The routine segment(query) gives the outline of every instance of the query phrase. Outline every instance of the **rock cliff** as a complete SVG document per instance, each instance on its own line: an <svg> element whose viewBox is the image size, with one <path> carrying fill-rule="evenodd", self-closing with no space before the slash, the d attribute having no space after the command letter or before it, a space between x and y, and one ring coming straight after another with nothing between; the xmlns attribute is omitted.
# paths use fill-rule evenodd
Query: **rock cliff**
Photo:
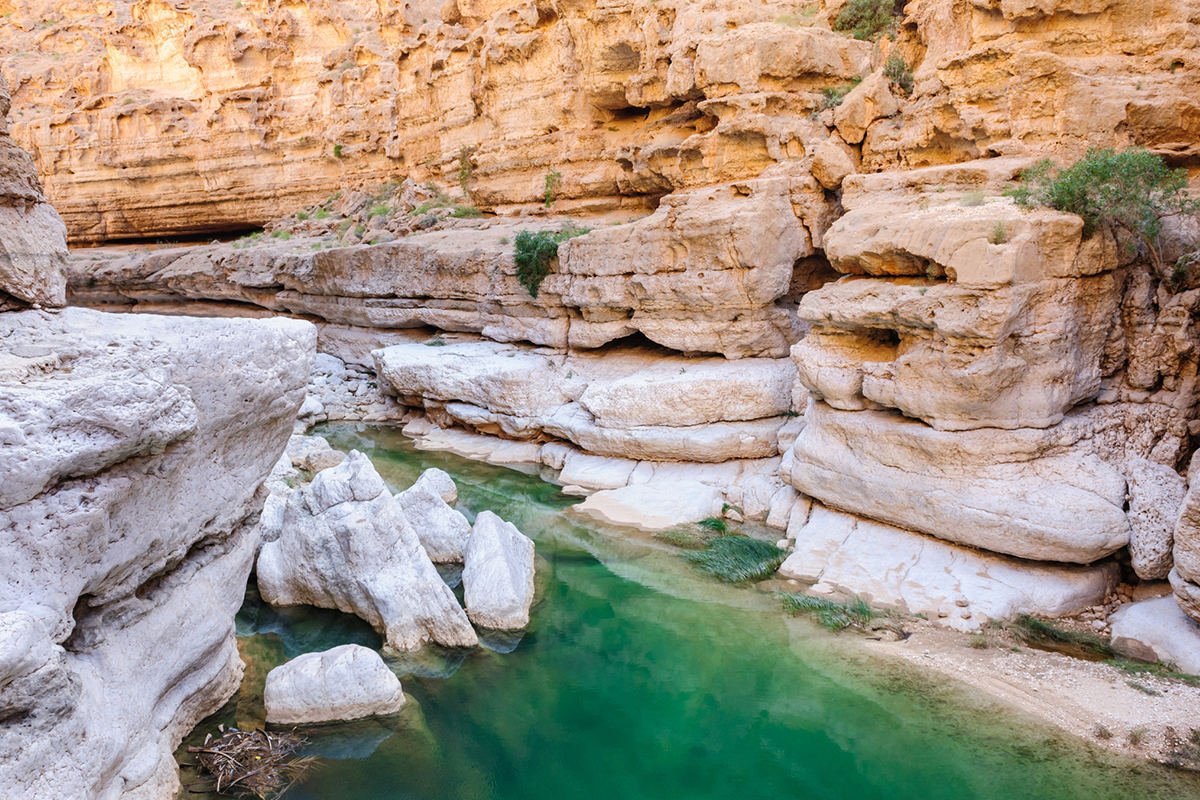
<svg viewBox="0 0 1200 800"><path fill-rule="evenodd" d="M172 751L197 721L220 706L235 691L243 669L234 640L233 623L255 552L261 483L285 445L302 398L316 339L312 325L296 320L206 320L116 315L75 308L0 312L0 651L0 793L9 798L165 798L179 787ZM61 305L65 279L59 267L66 254L65 227L42 197L31 162L0 134L0 212L5 215L0 237L7 250L0 275L0 308ZM0 82L0 110L8 105Z"/></svg>
<svg viewBox="0 0 1200 800"><path fill-rule="evenodd" d="M1117 578L1172 581L1181 605L1200 619L1200 527L1187 468L1195 437L1198 291L1186 280L1163 287L1128 245L1066 213L1020 208L1002 194L1039 157L1076 161L1089 147L1146 147L1172 166L1197 167L1199 2L912 0L876 44L830 30L843 4L662 0L407 3L122 1L83 16L66 0L0 1L13 15L0 40L18 111L13 136L29 146L76 242L217 232L268 223L268 232L227 244L78 257L71 266L71 296L84 304L137 310L207 308L219 314L282 312L321 320L330 334L322 347L374 375L391 398L374 397L371 414L403 417L422 444L549 466L572 491L696 481L723 489L725 501L783 528L814 561L791 568L835 589L935 607L968 590L986 595L996 584L958 581L925 593L845 565L875 544L933 574L946 564L1001 576L1025 569L1055 591L1009 594L985 608L1066 613L1103 602ZM572 232L535 296L519 281L511 244L520 231ZM308 417L352 412L334 396Z"/></svg>

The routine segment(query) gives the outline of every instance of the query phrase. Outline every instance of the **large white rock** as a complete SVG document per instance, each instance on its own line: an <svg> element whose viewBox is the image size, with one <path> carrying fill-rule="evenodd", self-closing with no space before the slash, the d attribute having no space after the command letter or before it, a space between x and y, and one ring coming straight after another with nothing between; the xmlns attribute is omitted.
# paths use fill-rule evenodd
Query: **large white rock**
<svg viewBox="0 0 1200 800"><path fill-rule="evenodd" d="M1140 602L1123 605L1110 619L1114 644L1121 638L1134 640L1150 647L1158 656L1160 661L1172 663L1181 672L1195 675L1200 673L1200 624L1185 614L1172 596L1166 596Z"/></svg>
<svg viewBox="0 0 1200 800"><path fill-rule="evenodd" d="M875 604L898 607L911 613L925 613L930 619L959 630L977 630L990 618L1008 619L1022 613L1056 616L1074 613L1101 601L1116 584L1120 568L1112 562L1090 568L1032 563L962 547L816 505L806 525L797 532L795 550L779 569L781 575L862 597Z"/></svg>
<svg viewBox="0 0 1200 800"><path fill-rule="evenodd" d="M457 491L452 480L448 474L438 469L430 469L425 471L413 486L395 495L395 499L416 532L429 558L436 563L459 562L463 561L463 549L472 527L464 515L450 507L444 497L457 497Z"/></svg>
<svg viewBox="0 0 1200 800"><path fill-rule="evenodd" d="M346 459L346 454L340 451L334 450L327 440L320 436L293 435L289 441L286 452L295 467L313 472L317 472L337 465ZM304 402L307 404L310 397Z"/></svg>
<svg viewBox="0 0 1200 800"><path fill-rule="evenodd" d="M467 613L472 622L483 627L506 630L523 628L529 623L529 610L534 597L534 543L510 523L504 521L490 511L483 511L477 518L464 552L463 586Z"/></svg>
<svg viewBox="0 0 1200 800"><path fill-rule="evenodd" d="M1072 415L1053 429L941 431L893 412L837 410L814 400L806 413L806 426L785 463L784 478L800 491L832 506L955 542L1033 560L1091 563L1128 544L1130 528L1125 512L1126 480L1115 468L1094 454L1084 440L1093 431L1088 419Z"/></svg>
<svg viewBox="0 0 1200 800"><path fill-rule="evenodd" d="M407 651L432 640L448 646L475 646L478 639L449 587L442 581L407 518L366 456L354 450L341 465L320 472L311 484L290 494L284 511L283 530L278 540L264 545L257 564L258 584L265 600L274 605L306 604L342 610L362 617L384 636L386 647Z"/></svg>
<svg viewBox="0 0 1200 800"><path fill-rule="evenodd" d="M789 359L753 358L731 361L721 358L686 358L666 351L641 347L614 348L600 356L481 342L465 342L436 347L414 344L395 345L374 352L378 373L405 403L420 405L468 429L513 439L538 440L553 437L573 443L591 455L636 459L721 462L733 459L772 457L778 453L778 435L790 413L796 368Z"/></svg>
<svg viewBox="0 0 1200 800"><path fill-rule="evenodd" d="M699 482L684 480L655 482L596 492L580 503L571 507L571 512L609 523L636 528L647 531L660 531L685 523L697 522L706 518L722 516L723 496L719 489Z"/></svg>
<svg viewBox="0 0 1200 800"><path fill-rule="evenodd" d="M296 725L359 719L364 717L389 715L398 712L405 701L400 682L376 652L360 645L348 644L324 652L304 654L270 671L267 676L264 693L267 722L284 725Z"/></svg>
<svg viewBox="0 0 1200 800"><path fill-rule="evenodd" d="M236 647L233 621L243 597L257 542L255 522L265 494L259 487L281 455L303 396L315 342L314 326L295 320L204 319L113 314L70 308L56 314L33 312L0 315L0 349L55 354L45 367L0 385L0 620L0 716L0 796L14 800L174 797L179 785L173 751L195 723L221 706L237 687L243 668Z"/></svg>
<svg viewBox="0 0 1200 800"><path fill-rule="evenodd" d="M1161 580L1167 577L1174 563L1172 552L1175 526L1186 491L1184 479L1172 468L1143 459L1132 459L1127 467L1129 486L1130 555L1134 571L1142 580Z"/></svg>

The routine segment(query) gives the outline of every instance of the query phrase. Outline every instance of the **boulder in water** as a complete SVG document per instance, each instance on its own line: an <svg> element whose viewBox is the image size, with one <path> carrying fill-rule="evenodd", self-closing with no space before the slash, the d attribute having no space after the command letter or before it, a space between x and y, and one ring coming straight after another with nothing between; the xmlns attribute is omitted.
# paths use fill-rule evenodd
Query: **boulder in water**
<svg viewBox="0 0 1200 800"><path fill-rule="evenodd" d="M457 497L456 487L448 474L438 469L430 469L425 471L413 486L394 497L415 530L430 559L436 563L462 562L463 558L463 548L472 528L464 515L447 505Z"/></svg>
<svg viewBox="0 0 1200 800"><path fill-rule="evenodd" d="M399 679L389 670L378 653L360 645L348 644L324 652L305 654L272 670L267 677L264 695L267 722L279 724L305 724L356 719L393 714L399 711L405 700Z"/></svg>
<svg viewBox="0 0 1200 800"><path fill-rule="evenodd" d="M484 511L478 517L464 551L464 568L463 579L467 614L472 622L486 628L509 630L525 627L529 621L529 611L534 595L534 544L513 525L504 521L490 511Z"/></svg>

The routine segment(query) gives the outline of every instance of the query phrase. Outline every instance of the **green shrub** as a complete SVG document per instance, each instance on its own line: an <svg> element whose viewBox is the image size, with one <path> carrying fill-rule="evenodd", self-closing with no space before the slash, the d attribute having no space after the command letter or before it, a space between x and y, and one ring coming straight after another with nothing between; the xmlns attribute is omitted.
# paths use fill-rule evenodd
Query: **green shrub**
<svg viewBox="0 0 1200 800"><path fill-rule="evenodd" d="M857 39L867 41L875 41L885 34L893 32L897 27L898 19L902 14L906 0L850 0L841 10L832 23L833 30L851 34Z"/></svg>
<svg viewBox="0 0 1200 800"><path fill-rule="evenodd" d="M519 231L516 235L514 245L514 259L516 266L518 279L529 292L532 297L536 298L542 281L550 272L551 263L557 258L558 245L564 241L591 232L587 229L569 226L556 233L545 231L532 232L528 231Z"/></svg>
<svg viewBox="0 0 1200 800"><path fill-rule="evenodd" d="M333 150L333 154L335 158L341 159L343 156L343 145L339 144L335 144Z"/></svg>
<svg viewBox="0 0 1200 800"><path fill-rule="evenodd" d="M366 230L365 225L360 224L355 227L353 231L354 235L361 236Z"/></svg>
<svg viewBox="0 0 1200 800"><path fill-rule="evenodd" d="M378 216L381 216L389 213L390 209L386 204L380 204L371 209L368 214L368 219Z"/></svg>
<svg viewBox="0 0 1200 800"><path fill-rule="evenodd" d="M555 201L557 192L561 185L561 180L562 176L559 172L552 170L545 175L543 200L545 208L550 208Z"/></svg>
<svg viewBox="0 0 1200 800"><path fill-rule="evenodd" d="M964 195L960 200L959 205L966 207L977 207L983 205L986 198L985 193L981 190L974 190Z"/></svg>
<svg viewBox="0 0 1200 800"><path fill-rule="evenodd" d="M712 540L705 550L685 553L684 558L696 565L699 569L724 581L734 583L767 577L775 571L787 556L787 552L770 543L743 536L721 536Z"/></svg>
<svg viewBox="0 0 1200 800"><path fill-rule="evenodd" d="M484 216L480 210L471 206L456 205L449 216L456 218L480 218Z"/></svg>
<svg viewBox="0 0 1200 800"><path fill-rule="evenodd" d="M728 532L728 525L725 520L713 517L709 517L702 520L697 524L701 527L708 530L724 534Z"/></svg>
<svg viewBox="0 0 1200 800"><path fill-rule="evenodd" d="M300 221L305 221L309 219L309 214L303 211L296 212L296 218Z"/></svg>
<svg viewBox="0 0 1200 800"><path fill-rule="evenodd" d="M319 208L314 215L316 219L321 220L328 218L330 216L330 212L324 208Z"/></svg>
<svg viewBox="0 0 1200 800"><path fill-rule="evenodd" d="M822 627L835 632L850 627L864 628L878 615L865 601L857 597L851 601L843 603L835 600L798 594L780 594L784 609L793 613L804 613L812 615Z"/></svg>
<svg viewBox="0 0 1200 800"><path fill-rule="evenodd" d="M987 649L989 645L986 635L980 634L973 634L968 641L968 647L975 649Z"/></svg>
<svg viewBox="0 0 1200 800"><path fill-rule="evenodd" d="M988 238L990 243L994 245L1004 244L1008 238L1008 233L1005 225L1003 221L997 220Z"/></svg>
<svg viewBox="0 0 1200 800"><path fill-rule="evenodd" d="M914 85L913 71L910 65L898 53L893 53L886 61L883 74L907 96L913 91Z"/></svg>
<svg viewBox="0 0 1200 800"><path fill-rule="evenodd" d="M1119 152L1112 149L1099 150L1092 148L1080 162L1060 171L1047 159L1025 171L1020 184L1008 193L1022 206L1028 208L1040 204L1082 217L1085 237L1100 229L1127 234L1144 247L1155 274L1166 284L1175 285L1198 255L1195 251L1185 253L1170 269L1163 262L1161 238L1163 217L1200 213L1200 202L1189 197L1186 169L1168 169L1160 157L1144 149L1132 148Z"/></svg>

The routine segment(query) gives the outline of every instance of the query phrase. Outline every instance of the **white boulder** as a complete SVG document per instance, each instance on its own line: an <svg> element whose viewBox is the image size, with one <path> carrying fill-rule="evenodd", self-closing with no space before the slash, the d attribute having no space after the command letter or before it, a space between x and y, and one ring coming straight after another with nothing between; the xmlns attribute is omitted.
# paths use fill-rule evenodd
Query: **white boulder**
<svg viewBox="0 0 1200 800"><path fill-rule="evenodd" d="M571 512L612 524L636 528L646 531L660 531L685 523L697 522L706 518L722 516L724 502L722 493L719 489L694 480L657 482L599 491L591 495L581 503L571 507Z"/></svg>
<svg viewBox="0 0 1200 800"><path fill-rule="evenodd" d="M312 484L289 494L285 508L282 534L278 540L264 545L257 564L258 582L265 601L274 605L308 604L356 614L374 626L385 637L385 646L406 651L432 640L448 646L474 646L479 641L451 590L440 578L403 511L365 455L354 450L341 465L319 472Z"/></svg>
<svg viewBox="0 0 1200 800"><path fill-rule="evenodd" d="M1119 639L1130 639L1150 647L1162 662L1173 664L1176 669L1187 674L1200 674L1200 625L1183 611L1172 596L1167 596L1124 605L1110 618L1114 646L1119 646Z"/></svg>
<svg viewBox="0 0 1200 800"><path fill-rule="evenodd" d="M484 511L478 516L464 552L463 586L468 617L476 624L491 629L519 629L529 623L529 610L534 597L534 543L510 523L504 521L490 511Z"/></svg>
<svg viewBox="0 0 1200 800"><path fill-rule="evenodd" d="M413 486L395 495L395 499L416 532L429 558L436 563L462 562L463 558L463 549L471 530L470 524L464 515L450 507L445 497L457 498L457 491L450 476L442 470L430 469L425 471Z"/></svg>
<svg viewBox="0 0 1200 800"><path fill-rule="evenodd" d="M405 701L400 682L376 652L360 645L348 644L324 652L304 654L270 671L267 675L264 696L267 723L292 725L351 720L372 716L383 716L397 713Z"/></svg>

